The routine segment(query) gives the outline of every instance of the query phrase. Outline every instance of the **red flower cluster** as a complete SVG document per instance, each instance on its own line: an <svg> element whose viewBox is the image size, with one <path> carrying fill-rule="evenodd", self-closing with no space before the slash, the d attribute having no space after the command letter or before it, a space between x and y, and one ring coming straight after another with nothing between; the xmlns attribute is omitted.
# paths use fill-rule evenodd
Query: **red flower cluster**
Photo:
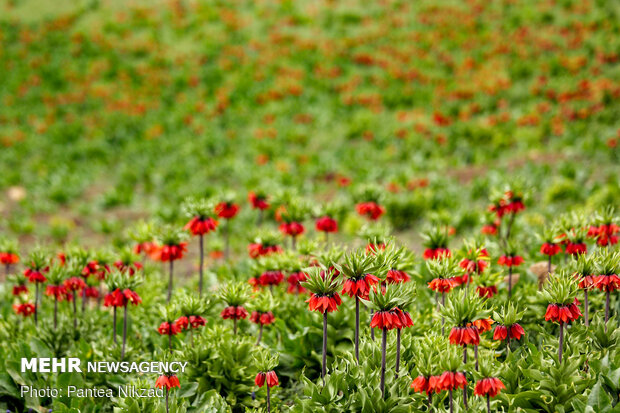
<svg viewBox="0 0 620 413"><path fill-rule="evenodd" d="M523 264L524 260L521 256L515 255L517 256L510 256L504 255L500 257L499 256L498 263L499 265L509 267L515 267L519 266Z"/></svg>
<svg viewBox="0 0 620 413"><path fill-rule="evenodd" d="M259 311L253 311L250 317L250 321L256 324L267 325L268 325L274 322L275 318L272 312L270 311L263 313L257 312Z"/></svg>
<svg viewBox="0 0 620 413"><path fill-rule="evenodd" d="M189 318L185 316L180 317L174 322L181 330L185 330L189 328L190 325L193 330L206 324L206 320L200 316L191 315Z"/></svg>
<svg viewBox="0 0 620 413"><path fill-rule="evenodd" d="M462 389L467 385L467 381L464 373L460 372L455 372L445 371L442 375L437 377L435 381L431 379L431 384L434 384L433 389L436 393L446 390Z"/></svg>
<svg viewBox="0 0 620 413"><path fill-rule="evenodd" d="M498 224L494 223L485 225L481 228L481 233L485 235L497 235L498 229Z"/></svg>
<svg viewBox="0 0 620 413"><path fill-rule="evenodd" d="M8 252L0 252L0 264L7 265L15 264L19 262L19 256L16 254Z"/></svg>
<svg viewBox="0 0 620 413"><path fill-rule="evenodd" d="M434 386L431 386L431 378L435 383L437 380L435 376L426 377L421 375L421 376L416 377L413 381L411 385L415 392L421 393L425 392L427 395L432 393L434 390Z"/></svg>
<svg viewBox="0 0 620 413"><path fill-rule="evenodd" d="M266 201L266 197L257 194L253 192L249 192L248 195L248 199L251 204L253 209L265 210L269 208L269 203Z"/></svg>
<svg viewBox="0 0 620 413"><path fill-rule="evenodd" d="M288 287L287 292L293 294L297 293L298 294L302 294L306 292L306 289L300 284L307 279L306 273L299 271L301 272L294 272L289 275L287 279Z"/></svg>
<svg viewBox="0 0 620 413"><path fill-rule="evenodd" d="M436 278L429 282L428 284L429 288L434 291L443 293L444 292L448 292L452 290L454 288L455 284L454 280L450 279Z"/></svg>
<svg viewBox="0 0 620 413"><path fill-rule="evenodd" d="M104 298L104 307L123 307L129 303L136 305L142 302L142 301L138 294L128 288L122 291L119 289L117 289L112 292L108 293Z"/></svg>
<svg viewBox="0 0 620 413"><path fill-rule="evenodd" d="M587 245L584 243L576 243L568 242L566 245L565 250L566 254L574 255L585 254L587 251Z"/></svg>
<svg viewBox="0 0 620 413"><path fill-rule="evenodd" d="M485 298L490 298L497 294L498 290L496 286L477 286L477 288L476 289L480 297Z"/></svg>
<svg viewBox="0 0 620 413"><path fill-rule="evenodd" d="M185 230L189 230L193 235L203 235L216 230L218 225L218 221L210 217L203 218L196 216L189 221L184 227Z"/></svg>
<svg viewBox="0 0 620 413"><path fill-rule="evenodd" d="M176 335L181 332L181 329L179 325L178 326L176 322L169 323L171 322L165 322L161 323L157 330L159 334L164 335L170 335L168 336Z"/></svg>
<svg viewBox="0 0 620 413"><path fill-rule="evenodd" d="M501 199L497 202L489 206L488 209L491 212L495 213L498 218L501 218L505 215L511 213L515 214L525 209L525 206L521 198L515 197L513 191L507 191Z"/></svg>
<svg viewBox="0 0 620 413"><path fill-rule="evenodd" d="M295 237L303 233L304 233L305 229L303 225L303 224L294 221L292 222L286 223L282 223L279 227L280 232L284 233L283 234Z"/></svg>
<svg viewBox="0 0 620 413"><path fill-rule="evenodd" d="M387 281L391 283L402 283L410 281L410 276L404 271L394 269L390 269L387 273L386 280Z"/></svg>
<svg viewBox="0 0 620 413"><path fill-rule="evenodd" d="M63 301L66 297L69 301L69 297L73 298L72 297L72 294L68 293L68 292L64 285L52 286L54 285L49 285L46 287L45 294L47 296L53 296L56 300L61 301Z"/></svg>
<svg viewBox="0 0 620 413"><path fill-rule="evenodd" d="M221 202L216 205L214 209L215 213L221 218L226 219L230 219L236 216L240 208L239 206L233 203Z"/></svg>
<svg viewBox="0 0 620 413"><path fill-rule="evenodd" d="M143 268L142 264L138 262L130 263L125 263L121 261L117 261L113 264L119 271L124 272L126 272L131 276L135 275L135 273Z"/></svg>
<svg viewBox="0 0 620 413"><path fill-rule="evenodd" d="M389 330L396 328L396 329L400 329L413 326L413 322L408 312L400 310L398 307L393 310L389 311L380 311L375 313L372 318L370 325L371 328L377 328L381 329L385 328Z"/></svg>
<svg viewBox="0 0 620 413"><path fill-rule="evenodd" d="M550 243L546 242L542 244L540 251L543 255L552 256L553 256L561 252L562 250L560 245L555 243Z"/></svg>
<svg viewBox="0 0 620 413"><path fill-rule="evenodd" d="M598 227L594 226L591 226L588 231L588 237L596 239L597 245L602 246L614 245L618 243L619 238L617 235L620 231L620 226L612 223L610 224L604 224Z"/></svg>
<svg viewBox="0 0 620 413"><path fill-rule="evenodd" d="M87 278L91 275L96 275L99 271L99 265L98 261L94 260L88 262L81 272L82 277Z"/></svg>
<svg viewBox="0 0 620 413"><path fill-rule="evenodd" d="M221 311L221 317L224 319L232 319L236 320L243 319L247 318L248 314L247 310L241 306L230 306Z"/></svg>
<svg viewBox="0 0 620 413"><path fill-rule="evenodd" d="M23 274L28 278L29 282L34 283L38 283L36 282L42 283L46 281L47 281L47 279L44 274L45 271L46 273L46 269L40 270L34 270L30 268L27 268L24 272Z"/></svg>
<svg viewBox="0 0 620 413"><path fill-rule="evenodd" d="M479 333L483 333L491 330L491 327L494 321L490 318L486 318L488 319L481 319L473 321L473 325L478 329Z"/></svg>
<svg viewBox="0 0 620 413"><path fill-rule="evenodd" d="M164 388L164 387L168 390L169 390L176 387L180 388L180 383L178 377L175 375L168 376L166 375L161 375L156 381L155 387L160 388Z"/></svg>
<svg viewBox="0 0 620 413"><path fill-rule="evenodd" d="M153 242L141 242L143 243L138 243L134 246L133 251L134 253L139 255L143 253L149 255L151 255L153 252L157 247L155 243Z"/></svg>
<svg viewBox="0 0 620 413"><path fill-rule="evenodd" d="M80 291L86 287L86 282L85 284L84 280L78 277L72 277L64 281L64 287L65 287L67 291L75 292L76 291Z"/></svg>
<svg viewBox="0 0 620 413"><path fill-rule="evenodd" d="M495 397L500 391L505 388L504 384L497 378L489 377L491 378L485 378L477 382L474 389L474 394L478 396L486 396Z"/></svg>
<svg viewBox="0 0 620 413"><path fill-rule="evenodd" d="M620 289L620 277L615 274L610 275L601 275L596 277L595 287L602 291L608 292L613 292Z"/></svg>
<svg viewBox="0 0 620 413"><path fill-rule="evenodd" d="M249 257L255 259L261 256L265 256L274 253L278 253L282 252L282 248L277 245L264 245L257 243L253 243L248 246Z"/></svg>
<svg viewBox="0 0 620 413"><path fill-rule="evenodd" d="M95 287L90 286L86 286L85 290L84 288L84 293L87 298L98 298L99 296L99 292L97 288Z"/></svg>
<svg viewBox="0 0 620 413"><path fill-rule="evenodd" d="M514 339L519 340L525 333L524 329L517 323L508 326L502 325L496 325L493 335L493 340L498 340L500 341L508 339Z"/></svg>
<svg viewBox="0 0 620 413"><path fill-rule="evenodd" d="M173 261L181 259L187 250L187 242L182 242L177 245L166 245L159 247L157 255L160 261L165 262Z"/></svg>
<svg viewBox="0 0 620 413"><path fill-rule="evenodd" d="M460 261L459 266L469 273L475 273L479 274L483 272L488 266L488 262L482 260L474 261L466 258Z"/></svg>
<svg viewBox="0 0 620 413"><path fill-rule="evenodd" d="M470 344L474 345L478 345L480 340L479 331L477 327L473 326L466 327L453 327L449 335L449 340L451 344L460 345L464 346Z"/></svg>
<svg viewBox="0 0 620 413"><path fill-rule="evenodd" d="M579 288L584 289L589 289L595 287L597 283L599 277L594 275L586 275L584 276L579 276L579 285L578 283Z"/></svg>
<svg viewBox="0 0 620 413"><path fill-rule="evenodd" d="M558 304L549 304L546 311L545 318L546 321L558 322L566 322L573 321L579 318L582 314L577 305L576 299L575 302L568 305Z"/></svg>
<svg viewBox="0 0 620 413"><path fill-rule="evenodd" d="M326 312L330 312L337 311L338 307L342 302L340 295L336 293L332 296L320 296L312 293L310 297L306 302L309 302L309 311L317 311L322 313Z"/></svg>
<svg viewBox="0 0 620 413"><path fill-rule="evenodd" d="M35 309L35 308L34 304L30 303L24 303L22 304L14 304L13 307L14 310L17 315L22 315L25 317L29 316L34 313Z"/></svg>
<svg viewBox="0 0 620 413"><path fill-rule="evenodd" d="M28 287L25 285L14 285L12 289L12 295L17 296L23 293L26 294L28 293Z"/></svg>
<svg viewBox="0 0 620 413"><path fill-rule="evenodd" d="M423 254L423 258L426 260L432 259L436 259L442 257L450 257L451 255L451 251L447 248L426 248Z"/></svg>
<svg viewBox="0 0 620 413"><path fill-rule="evenodd" d="M259 388L263 386L266 382L269 388L279 385L278 378L274 370L267 372L260 372L256 375L255 379L255 383Z"/></svg>
<svg viewBox="0 0 620 413"><path fill-rule="evenodd" d="M333 233L338 231L338 225L336 220L328 216L324 216L316 220L315 228L318 231L329 233Z"/></svg>
<svg viewBox="0 0 620 413"><path fill-rule="evenodd" d="M345 281L343 287L341 294L345 295L349 295L350 298L356 296L363 299L368 299L369 294L371 286L379 284L379 279L375 276L371 274L367 274L357 279L352 279L350 278Z"/></svg>
<svg viewBox="0 0 620 413"><path fill-rule="evenodd" d="M380 218L385 212L385 208L381 206L375 202L364 202L356 205L356 209L359 215L364 216L372 220L376 220Z"/></svg>
<svg viewBox="0 0 620 413"><path fill-rule="evenodd" d="M278 285L284 280L284 276L282 272L278 270L269 270L271 271L266 271L262 273L258 279L258 283L262 286Z"/></svg>

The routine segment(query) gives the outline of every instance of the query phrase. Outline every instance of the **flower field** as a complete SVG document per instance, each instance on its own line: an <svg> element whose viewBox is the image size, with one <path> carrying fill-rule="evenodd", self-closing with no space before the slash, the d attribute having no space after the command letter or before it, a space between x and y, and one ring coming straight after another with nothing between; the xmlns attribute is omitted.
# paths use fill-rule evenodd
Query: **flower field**
<svg viewBox="0 0 620 413"><path fill-rule="evenodd" d="M485 1L173 0L0 0L0 410L10 412L454 412L620 412L619 290L620 286L620 3L602 0ZM48 371L23 362L50 358L105 365L108 370Z"/></svg>

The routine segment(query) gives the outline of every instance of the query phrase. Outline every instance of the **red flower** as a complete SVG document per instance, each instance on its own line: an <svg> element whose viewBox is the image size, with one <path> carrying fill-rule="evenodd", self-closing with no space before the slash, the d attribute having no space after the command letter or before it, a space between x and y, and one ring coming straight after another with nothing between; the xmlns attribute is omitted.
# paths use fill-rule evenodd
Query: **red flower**
<svg viewBox="0 0 620 413"><path fill-rule="evenodd" d="M256 375L255 379L255 383L259 388L263 386L265 382L266 377L266 373L262 372L260 372Z"/></svg>
<svg viewBox="0 0 620 413"><path fill-rule="evenodd" d="M449 339L451 344L460 345L464 346L470 344L474 345L478 345L480 340L479 332L477 327L453 327L449 335Z"/></svg>
<svg viewBox="0 0 620 413"><path fill-rule="evenodd" d="M549 304L545 316L545 320L555 322L564 322L564 323L578 319L582 314L575 302L568 305L560 304Z"/></svg>
<svg viewBox="0 0 620 413"><path fill-rule="evenodd" d="M480 274L485 270L488 265L486 261L481 260L475 261L464 258L459 264L459 266L469 273L474 273Z"/></svg>
<svg viewBox="0 0 620 413"><path fill-rule="evenodd" d="M601 275L596 277L596 287L601 291L609 292L613 292L620 289L620 277L615 274L610 275Z"/></svg>
<svg viewBox="0 0 620 413"><path fill-rule="evenodd" d="M356 209L359 215L364 216L372 220L376 220L380 218L385 212L385 208L381 206L375 202L364 202L356 205Z"/></svg>
<svg viewBox="0 0 620 413"><path fill-rule="evenodd" d="M202 218L198 216L196 216L189 221L184 227L185 230L189 230L193 235L203 235L216 230L218 225L218 221L210 217L206 217Z"/></svg>
<svg viewBox="0 0 620 413"><path fill-rule="evenodd" d="M187 250L187 243L183 242L177 245L165 245L159 248L158 259L164 262L174 261L181 259Z"/></svg>
<svg viewBox="0 0 620 413"><path fill-rule="evenodd" d="M86 284L83 279L76 277L72 277L66 280L65 279L64 285L67 290L68 291L72 292L76 291L80 291L86 287Z"/></svg>
<svg viewBox="0 0 620 413"><path fill-rule="evenodd" d="M28 287L25 285L14 285L12 289L12 295L17 296L21 294L22 293L27 294L28 292Z"/></svg>
<svg viewBox="0 0 620 413"><path fill-rule="evenodd" d="M107 294L104 298L104 306L107 307L120 307L124 306L124 296L120 289L117 289Z"/></svg>
<svg viewBox="0 0 620 413"><path fill-rule="evenodd" d="M523 328L517 323L510 326L501 325L497 325L494 330L493 339L502 341L508 339L508 338L513 339L519 340L525 333Z"/></svg>
<svg viewBox="0 0 620 413"><path fill-rule="evenodd" d="M309 303L309 311L317 311L322 313L326 311L329 312L337 311L339 305L343 303L340 297L337 293L332 296L319 296L313 293L308 300L305 301Z"/></svg>
<svg viewBox="0 0 620 413"><path fill-rule="evenodd" d="M604 224L599 227L594 226L590 227L588 233L588 237L597 239L597 245L602 246L614 245L618 243L618 237L616 234L620 231L620 227L615 224L612 223L608 224Z"/></svg>
<svg viewBox="0 0 620 413"><path fill-rule="evenodd" d="M28 278L29 282L34 283L42 283L46 281L48 281L47 280L44 274L45 270L34 270L30 268L27 268L24 272L23 274Z"/></svg>
<svg viewBox="0 0 620 413"><path fill-rule="evenodd" d="M66 290L65 286L61 285L56 286L48 285L46 288L45 295L55 297L55 299L61 301L65 298L67 293L67 288Z"/></svg>
<svg viewBox="0 0 620 413"><path fill-rule="evenodd" d="M180 326L177 325L176 322L168 323L170 322L165 322L161 323L157 330L159 334L164 335L169 335L169 336L178 334L181 330Z"/></svg>
<svg viewBox="0 0 620 413"><path fill-rule="evenodd" d="M97 274L99 270L99 265L97 261L93 260L88 262L81 272L82 277L87 278L91 275Z"/></svg>
<svg viewBox="0 0 620 413"><path fill-rule="evenodd" d="M267 325L268 325L274 322L275 318L272 312L270 311L263 313L257 312L259 311L253 311L250 317L250 321L256 324Z"/></svg>
<svg viewBox="0 0 620 413"><path fill-rule="evenodd" d="M19 256L16 254L8 252L0 252L0 264L7 265L15 264L19 262Z"/></svg>
<svg viewBox="0 0 620 413"><path fill-rule="evenodd" d="M266 271L261 274L258 280L259 284L263 286L279 285L283 281L284 277L282 271L276 270L271 271Z"/></svg>
<svg viewBox="0 0 620 413"><path fill-rule="evenodd" d="M413 326L413 322L408 312L403 311L397 308L393 310L389 311L379 311L374 314L370 324L371 328L377 328L381 329L385 328L389 330L395 328L400 329Z"/></svg>
<svg viewBox="0 0 620 413"><path fill-rule="evenodd" d="M134 253L139 255L143 253L150 255L156 247L156 244L152 242L144 242L142 243L137 243L134 247L133 249Z"/></svg>
<svg viewBox="0 0 620 413"><path fill-rule="evenodd" d="M35 309L35 308L34 304L30 303L24 303L22 304L14 304L13 307L14 310L17 315L22 315L25 317L29 316L34 313Z"/></svg>
<svg viewBox="0 0 620 413"><path fill-rule="evenodd" d="M268 387L273 387L279 385L278 377L277 376L275 372L276 371L268 371L266 375L266 380Z"/></svg>
<svg viewBox="0 0 620 413"><path fill-rule="evenodd" d="M125 289L122 291L123 301L123 305L127 305L129 303L133 303L131 304L137 305L142 302L142 301L139 295L135 292L129 289Z"/></svg>
<svg viewBox="0 0 620 413"><path fill-rule="evenodd" d="M561 252L561 248L560 245L553 243L548 243L546 242L542 244L540 251L543 254L549 256L553 256Z"/></svg>
<svg viewBox="0 0 620 413"><path fill-rule="evenodd" d="M295 237L303 233L304 233L305 229L303 225L303 224L294 221L292 222L286 223L282 223L279 227L280 232L284 233L283 234Z"/></svg>
<svg viewBox="0 0 620 413"><path fill-rule="evenodd" d="M454 286L454 281L450 279L436 278L429 282L428 284L429 288L434 291L443 293L444 292L448 292L452 290Z"/></svg>
<svg viewBox="0 0 620 413"><path fill-rule="evenodd" d="M491 330L491 327L494 321L490 318L486 318L488 319L481 319L473 321L473 325L478 329L479 333L483 333Z"/></svg>
<svg viewBox="0 0 620 413"><path fill-rule="evenodd" d="M175 375L168 376L166 375L161 375L156 381L155 387L160 388L164 388L164 387L168 390L169 390L176 387L180 388L180 383L177 376Z"/></svg>
<svg viewBox="0 0 620 413"><path fill-rule="evenodd" d="M502 255L498 260L498 264L502 266L510 267L514 267L519 266L524 262L524 259L520 256L510 256Z"/></svg>
<svg viewBox="0 0 620 413"><path fill-rule="evenodd" d="M493 224L486 224L488 225L484 225L481 229L481 233L487 235L497 235L497 226Z"/></svg>
<svg viewBox="0 0 620 413"><path fill-rule="evenodd" d="M253 210L254 209L265 210L269 208L269 204L266 200L266 196L258 195L253 192L249 192L248 195L248 199L252 205Z"/></svg>
<svg viewBox="0 0 620 413"><path fill-rule="evenodd" d="M404 271L394 269L390 269L387 273L386 280L391 283L402 283L407 282L410 280L410 276Z"/></svg>
<svg viewBox="0 0 620 413"><path fill-rule="evenodd" d="M411 388L413 388L415 392L421 393L426 392L428 396L428 394L432 393L433 389L430 386L430 378L429 378L422 376L417 376L413 381L411 385Z"/></svg>
<svg viewBox="0 0 620 413"><path fill-rule="evenodd" d="M199 327L204 326L206 325L206 321L202 316L198 316L192 315L189 318L189 322L192 328L195 329Z"/></svg>
<svg viewBox="0 0 620 413"><path fill-rule="evenodd" d="M184 316L180 316L174 323L179 327L180 330L184 330L188 328L189 324L189 320L188 317Z"/></svg>
<svg viewBox="0 0 620 413"><path fill-rule="evenodd" d="M587 275L579 278L579 285L578 283L579 288L584 289L589 289L595 287L596 287L598 276L592 275Z"/></svg>
<svg viewBox="0 0 620 413"><path fill-rule="evenodd" d="M442 257L450 257L451 255L451 251L447 248L439 248L431 249L433 248L428 248L424 250L423 258L426 260L432 259L436 259Z"/></svg>
<svg viewBox="0 0 620 413"><path fill-rule="evenodd" d="M500 391L505 388L504 384L497 378L485 378L475 383L474 394L478 396L486 396L495 397Z"/></svg>
<svg viewBox="0 0 620 413"><path fill-rule="evenodd" d="M438 377L434 390L437 392L444 390L452 390L460 388L464 388L467 384L466 376L461 372L455 372L445 371L442 375Z"/></svg>
<svg viewBox="0 0 620 413"><path fill-rule="evenodd" d="M236 216L240 208L239 206L233 203L225 202L221 202L216 205L214 209L215 213L221 218L226 219L231 219Z"/></svg>
<svg viewBox="0 0 620 413"><path fill-rule="evenodd" d="M130 263L125 263L121 261L117 261L113 264L119 271L124 272L126 272L131 276L135 275L136 271L142 269L142 264L138 262ZM105 279L105 276L99 276L99 279Z"/></svg>
<svg viewBox="0 0 620 413"><path fill-rule="evenodd" d="M248 247L249 256L254 259L255 259L261 256L265 256L274 253L278 253L282 252L282 248L277 245L264 245L256 243L251 243Z"/></svg>
<svg viewBox="0 0 620 413"><path fill-rule="evenodd" d="M338 231L338 225L336 220L328 216L325 216L317 219L315 226L316 230L319 231L329 233L333 233Z"/></svg>
<svg viewBox="0 0 620 413"><path fill-rule="evenodd" d="M290 274L287 279L288 287L287 292L292 294L296 293L298 294L302 294L306 292L306 290L302 285L301 287L301 282L305 281L307 277L305 273L300 271L301 272L295 272Z"/></svg>
<svg viewBox="0 0 620 413"><path fill-rule="evenodd" d="M476 289L480 297L484 298L485 297L490 298L497 294L498 290L496 286L477 286L477 288Z"/></svg>
<svg viewBox="0 0 620 413"><path fill-rule="evenodd" d="M359 279L352 279L350 278L345 281L343 287L341 294L345 295L346 293L350 297L356 296L364 299L368 299L369 294L371 286L375 285L379 283L379 279L375 276L371 274L367 274Z"/></svg>
<svg viewBox="0 0 620 413"><path fill-rule="evenodd" d="M248 314L247 310L243 307L241 306L230 306L221 311L221 317L224 319L234 319L236 320L243 319L247 318Z"/></svg>
<svg viewBox="0 0 620 413"><path fill-rule="evenodd" d="M584 243L576 243L568 242L565 249L566 254L575 255L581 254L585 254L587 251L587 245Z"/></svg>

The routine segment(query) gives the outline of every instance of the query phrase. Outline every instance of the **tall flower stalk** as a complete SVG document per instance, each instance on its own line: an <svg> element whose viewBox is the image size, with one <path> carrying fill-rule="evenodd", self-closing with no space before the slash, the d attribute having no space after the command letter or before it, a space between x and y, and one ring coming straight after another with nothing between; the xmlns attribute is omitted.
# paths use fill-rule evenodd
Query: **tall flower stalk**
<svg viewBox="0 0 620 413"><path fill-rule="evenodd" d="M183 209L184 213L191 220L185 225L184 229L189 231L194 236L199 236L199 295L202 296L203 289L204 255L204 235L216 230L219 222L212 216L213 206L207 199L189 199L184 202Z"/></svg>
<svg viewBox="0 0 620 413"><path fill-rule="evenodd" d="M597 270L598 274L595 283L596 287L601 291L605 293L605 332L607 332L607 326L610 314L610 299L611 293L620 289L620 278L618 274L620 273L620 251L611 252L608 248L600 253L597 258Z"/></svg>
<svg viewBox="0 0 620 413"><path fill-rule="evenodd" d="M55 265L57 266L52 266L47 276L48 285L46 286L45 295L54 298L53 327L56 331L58 323L58 303L70 298L64 284L65 278L65 268Z"/></svg>
<svg viewBox="0 0 620 413"><path fill-rule="evenodd" d="M589 325L589 291L595 288L597 283L598 278L596 274L597 270L597 266L593 255L581 254L574 263L571 268L574 276L577 279L579 288L584 292L584 321L587 328Z"/></svg>
<svg viewBox="0 0 620 413"><path fill-rule="evenodd" d="M219 298L227 305L222 311L220 316L224 319L233 319L233 334L237 335L237 326L238 320L244 319L248 317L248 312L244 306L248 303L250 296L249 288L247 284L240 282L231 282L222 287L219 293Z"/></svg>
<svg viewBox="0 0 620 413"><path fill-rule="evenodd" d="M259 329L256 344L258 346L262 340L264 327L270 325L275 321L275 317L273 313L273 310L278 307L279 303L275 298L274 300L272 293L266 292L261 292L254 297L252 301L252 308L253 310L250 316L250 321L258 326Z"/></svg>
<svg viewBox="0 0 620 413"><path fill-rule="evenodd" d="M254 355L254 363L258 371L257 375L255 377L255 385L261 388L266 384L266 396L267 412L271 413L271 389L279 384L278 376L274 370L279 363L279 354L277 353L273 354L266 350L260 349Z"/></svg>
<svg viewBox="0 0 620 413"><path fill-rule="evenodd" d="M174 261L179 260L183 257L188 245L185 241L187 234L174 226L166 225L162 227L161 226L157 239L160 245L158 253L158 257L160 261L169 263L169 277L167 295L167 302L169 303L172 297L173 283Z"/></svg>
<svg viewBox="0 0 620 413"><path fill-rule="evenodd" d="M441 255L436 258L428 259L426 262L427 269L432 279L428 284L428 287L435 292L436 306L436 310L441 316L441 320L442 336L445 332L445 318L443 314L440 310L440 302L438 296L441 293L441 306L443 307L445 304L446 293L448 293L456 286L455 278L463 275L463 270L457 263L455 259L446 255Z"/></svg>
<svg viewBox="0 0 620 413"><path fill-rule="evenodd" d="M342 302L338 292L341 288L342 282L341 278L332 271L326 268L316 267L310 267L303 271L307 274L306 281L302 282L302 286L312 293L307 301L309 304L309 310L318 312L322 314L323 322L322 368L322 375L323 385L325 385L325 377L327 373L326 359L327 355L327 316L329 312L337 311Z"/></svg>
<svg viewBox="0 0 620 413"><path fill-rule="evenodd" d="M49 269L49 261L48 256L38 249L36 249L30 253L27 263L27 267L24 271L24 276L28 278L28 281L35 284L35 290L34 315L35 325L38 325L38 320L40 296L39 290L41 284L47 281L46 274Z"/></svg>
<svg viewBox="0 0 620 413"><path fill-rule="evenodd" d="M5 239L0 239L0 264L5 265L5 276L8 277L11 271L11 266L17 264L19 261L18 246L16 242L11 240Z"/></svg>
<svg viewBox="0 0 620 413"><path fill-rule="evenodd" d="M238 213L240 208L238 204L234 203L233 198L235 197L231 194L225 195L225 199L218 203L214 207L214 212L219 218L224 220L224 227L225 247L224 256L227 261L230 257L230 222Z"/></svg>
<svg viewBox="0 0 620 413"><path fill-rule="evenodd" d="M525 260L519 255L518 255L516 246L514 242L508 241L505 245L503 249L503 255L498 258L498 264L507 268L508 270L508 298L510 299L512 296L512 292L513 284L512 279L513 273L513 269L523 264Z"/></svg>

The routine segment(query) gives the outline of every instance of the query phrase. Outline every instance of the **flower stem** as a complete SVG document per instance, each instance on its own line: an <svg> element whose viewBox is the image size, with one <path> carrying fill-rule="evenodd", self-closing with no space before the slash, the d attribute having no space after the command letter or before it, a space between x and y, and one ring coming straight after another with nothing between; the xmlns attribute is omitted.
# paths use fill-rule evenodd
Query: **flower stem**
<svg viewBox="0 0 620 413"><path fill-rule="evenodd" d="M450 413L453 413L453 392L451 388L449 391L449 401Z"/></svg>
<svg viewBox="0 0 620 413"><path fill-rule="evenodd" d="M355 353L356 359L359 365L359 339L360 317L360 301L358 296L356 296L355 300L356 304L355 335L354 342L355 340Z"/></svg>
<svg viewBox="0 0 620 413"><path fill-rule="evenodd" d="M168 341L169 351L171 355L172 353L172 334L168 334Z"/></svg>
<svg viewBox="0 0 620 413"><path fill-rule="evenodd" d="M474 348L475 366L475 370L477 371L479 370L478 353L478 345L475 345Z"/></svg>
<svg viewBox="0 0 620 413"><path fill-rule="evenodd" d="M588 289L586 288L584 288L584 299L585 319L585 326L588 327L589 325L589 306Z"/></svg>
<svg viewBox="0 0 620 413"><path fill-rule="evenodd" d="M117 341L117 328L116 330L117 322L117 308L115 305L113 308L113 340L116 345Z"/></svg>
<svg viewBox="0 0 620 413"><path fill-rule="evenodd" d="M235 318L233 318L233 334L236 335L237 333L237 319Z"/></svg>
<svg viewBox="0 0 620 413"><path fill-rule="evenodd" d="M200 260L199 263L199 296L202 297L203 285L203 277L204 255L204 236L202 233L199 237Z"/></svg>
<svg viewBox="0 0 620 413"><path fill-rule="evenodd" d="M400 354L401 348L400 350L401 344L401 330L399 327L396 332L396 359L395 374L395 378L399 377L400 358Z"/></svg>
<svg viewBox="0 0 620 413"><path fill-rule="evenodd" d="M292 250L296 250L296 236L292 236L291 241L291 248Z"/></svg>
<svg viewBox="0 0 620 413"><path fill-rule="evenodd" d="M38 294L39 288L39 282L36 282L35 285L35 299L34 312L35 326L38 326L38 302L39 292Z"/></svg>
<svg viewBox="0 0 620 413"><path fill-rule="evenodd" d="M607 324L609 319L610 305L610 291L608 286L607 288L606 295L605 314L605 334L607 331Z"/></svg>
<svg viewBox="0 0 620 413"><path fill-rule="evenodd" d="M322 359L322 372L323 386L325 386L326 364L327 339L327 311L324 311L323 316L323 336Z"/></svg>
<svg viewBox="0 0 620 413"><path fill-rule="evenodd" d="M81 307L82 312L85 312L86 306L86 290L84 287L82 290L82 309Z"/></svg>
<svg viewBox="0 0 620 413"><path fill-rule="evenodd" d="M510 299L512 295L512 266L509 266L508 269L508 298Z"/></svg>
<svg viewBox="0 0 620 413"><path fill-rule="evenodd" d="M489 413L491 412L490 405L490 396L488 393L486 396L487 401L486 399L487 405L487 412Z"/></svg>
<svg viewBox="0 0 620 413"><path fill-rule="evenodd" d="M77 298L77 294L74 293L73 300L73 319L74 330L78 329L77 328L77 303L76 305Z"/></svg>
<svg viewBox="0 0 620 413"><path fill-rule="evenodd" d="M262 338L263 332L263 324L260 324L258 337L257 340L256 345L257 347L260 343Z"/></svg>
<svg viewBox="0 0 620 413"><path fill-rule="evenodd" d="M445 333L445 316L442 315L442 335L446 334ZM445 292L442 292L442 307L445 307Z"/></svg>
<svg viewBox="0 0 620 413"><path fill-rule="evenodd" d="M168 413L169 411L169 391L167 387L166 388L165 398L166 404L166 412Z"/></svg>
<svg viewBox="0 0 620 413"><path fill-rule="evenodd" d="M372 328L371 326L371 338L374 342L375 338L374 328ZM370 320L372 321L373 316L374 312L375 311L371 309L370 312Z"/></svg>
<svg viewBox="0 0 620 413"><path fill-rule="evenodd" d="M224 226L225 244L225 253L224 251L225 260L228 261L230 253L230 233L229 228L230 222L229 224L229 219L226 219L225 222Z"/></svg>
<svg viewBox="0 0 620 413"><path fill-rule="evenodd" d="M171 299L173 283L173 261L174 260L170 259L169 264L169 280L167 298L167 302L169 303Z"/></svg>
<svg viewBox="0 0 620 413"><path fill-rule="evenodd" d="M54 303L54 330L58 329L57 328L57 318L58 302L58 298L59 297L55 296Z"/></svg>
<svg viewBox="0 0 620 413"><path fill-rule="evenodd" d="M427 391L428 403L428 411L431 411L432 409L432 393L428 392Z"/></svg>
<svg viewBox="0 0 620 413"><path fill-rule="evenodd" d="M382 330L382 345L381 350L382 354L381 375L380 387L382 396L384 399L385 391L385 381L386 361L386 357L387 335L387 328L384 327Z"/></svg>
<svg viewBox="0 0 620 413"><path fill-rule="evenodd" d="M271 411L270 396L270 388L268 384L267 387L267 412L269 413Z"/></svg>
<svg viewBox="0 0 620 413"><path fill-rule="evenodd" d="M125 354L126 341L127 331L127 309L128 307L126 303L124 306L124 310L123 331L123 338L121 355L121 359L123 359Z"/></svg>
<svg viewBox="0 0 620 413"><path fill-rule="evenodd" d="M564 339L564 322L560 322L559 342L558 358L560 363L562 362L563 345Z"/></svg>

